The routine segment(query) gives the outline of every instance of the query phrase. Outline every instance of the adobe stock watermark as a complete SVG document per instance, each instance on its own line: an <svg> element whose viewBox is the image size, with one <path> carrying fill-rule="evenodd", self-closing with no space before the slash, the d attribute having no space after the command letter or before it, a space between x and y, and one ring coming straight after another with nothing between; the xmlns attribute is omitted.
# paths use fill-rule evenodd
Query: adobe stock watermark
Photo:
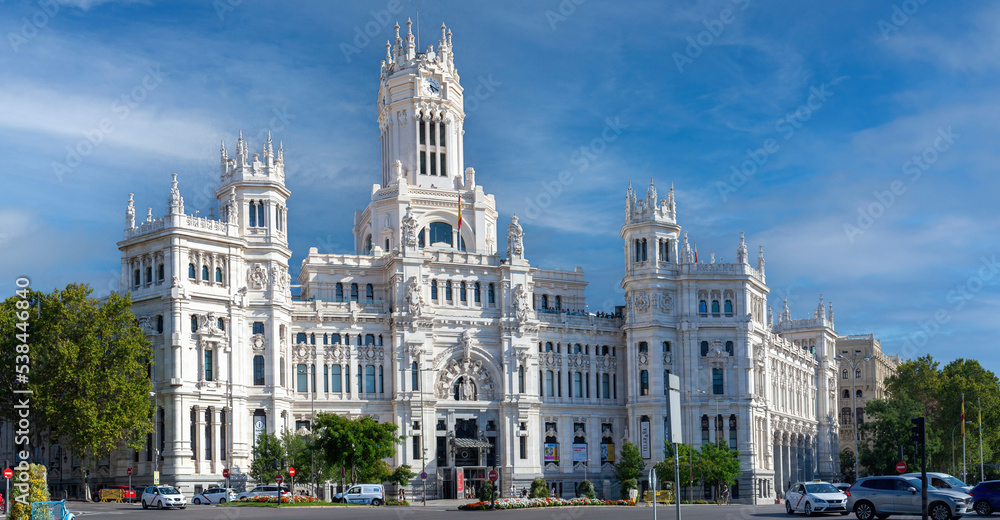
<svg viewBox="0 0 1000 520"><path fill-rule="evenodd" d="M891 181L886 190L878 189L873 192L873 201L864 206L857 207L858 214L855 224L844 223L843 228L848 241L852 244L869 229L873 226L875 222L884 216L887 210L893 206L899 197L906 193L907 187L901 178ZM915 154L901 166L902 178L908 179L911 184L918 181L926 171L940 159L941 155L951 149L961 136L953 131L951 126L944 128L938 128L931 145L923 149L919 154Z"/></svg>
<svg viewBox="0 0 1000 520"><path fill-rule="evenodd" d="M544 14L548 23L553 31L557 30L558 25L564 22L572 15L576 12L577 7L583 4L587 0L561 0L556 8L558 12L551 10L546 10Z"/></svg>
<svg viewBox="0 0 1000 520"><path fill-rule="evenodd" d="M899 4L893 4L891 10L893 11L887 20L879 18L877 25L883 40L888 40L891 34L899 31L901 27L909 21L911 16L915 14L919 11L920 7L926 4L927 0L905 0Z"/></svg>
<svg viewBox="0 0 1000 520"><path fill-rule="evenodd" d="M980 258L980 264L976 271L963 282L957 284L945 294L945 300L948 306L940 308L934 312L931 318L917 321L917 329L904 337L901 353L906 359L912 357L917 353L919 348L926 346L933 337L940 333L942 325L949 323L955 314L961 312L983 289L985 285L1000 273L1000 264L995 254L990 257L984 256Z"/></svg>
<svg viewBox="0 0 1000 520"><path fill-rule="evenodd" d="M568 168L559 172L555 179L542 181L541 188L533 198L526 199L523 221L530 222L542 215L573 181L576 173L581 173L587 170L596 159L607 150L608 145L618 139L628 125L621 122L619 117L609 117L605 119L606 125L598 136L572 153L569 162L575 167L575 171Z"/></svg>
<svg viewBox="0 0 1000 520"><path fill-rule="evenodd" d="M402 2L398 0L390 0L384 9L369 11L371 19L362 25L354 26L354 36L350 43L346 42L340 42L339 47L347 63L351 63L351 55L360 55L362 50L370 45L374 39L385 31L393 20L393 15L397 14L403 10Z"/></svg>
<svg viewBox="0 0 1000 520"><path fill-rule="evenodd" d="M113 101L110 106L110 111L114 117L102 117L93 128L86 129L81 132L83 136L75 145L67 145L65 158L61 161L53 161L51 165L54 173L61 184L65 175L71 172L82 163L83 159L91 155L100 144L104 142L106 138L116 130L116 121L125 121L135 110L139 108L148 95L160 85L169 74L160 69L160 63L146 66L146 74L137 85Z"/></svg>
<svg viewBox="0 0 1000 520"><path fill-rule="evenodd" d="M679 73L684 73L684 67L692 63L704 53L705 49L713 45L725 30L727 26L735 22L737 12L745 11L750 4L750 0L731 0L736 10L727 7L721 10L716 18L703 20L702 25L706 28L692 37L685 38L688 43L683 53L674 51L671 56Z"/></svg>
<svg viewBox="0 0 1000 520"><path fill-rule="evenodd" d="M777 138L769 137L762 142L760 147L746 150L745 158L737 165L730 165L730 175L726 181L716 181L715 186L723 202L728 202L730 194L736 192L754 177L760 168L767 164L771 156L781 150L781 143ZM774 131L778 133L783 141L790 141L813 115L824 107L829 100L834 94L830 89L834 83L825 83L818 86L811 86L805 103L774 122Z"/></svg>
<svg viewBox="0 0 1000 520"><path fill-rule="evenodd" d="M471 86L464 89L466 95L470 93L473 95L464 98L464 107L466 115L476 111L480 108L482 102L492 97L497 88L503 85L502 83L494 80L491 72L485 76L482 75L478 76L475 86Z"/></svg>
<svg viewBox="0 0 1000 520"><path fill-rule="evenodd" d="M68 2L67 0L37 0L38 9L29 16L22 17L20 26L17 31L12 31L7 33L7 37L12 49L15 53L19 53L22 47L26 45L43 31L52 20Z"/></svg>

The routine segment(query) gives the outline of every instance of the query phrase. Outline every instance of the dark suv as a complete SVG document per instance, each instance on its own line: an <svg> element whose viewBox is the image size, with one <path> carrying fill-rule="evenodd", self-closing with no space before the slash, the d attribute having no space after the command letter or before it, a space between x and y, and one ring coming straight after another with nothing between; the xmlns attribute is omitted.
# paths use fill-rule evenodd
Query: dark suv
<svg viewBox="0 0 1000 520"><path fill-rule="evenodd" d="M921 515L921 483L919 479L896 476L882 476L861 478L848 490L848 510L853 510L859 520L872 520L875 516L882 520L893 514ZM971 499L967 494L950 490L941 490L928 485L928 516L934 520L956 520L968 512Z"/></svg>
<svg viewBox="0 0 1000 520"><path fill-rule="evenodd" d="M985 481L980 483L973 488L970 493L973 500L973 508L979 516L990 516L995 510L1000 509L1000 481L995 480L993 481Z"/></svg>

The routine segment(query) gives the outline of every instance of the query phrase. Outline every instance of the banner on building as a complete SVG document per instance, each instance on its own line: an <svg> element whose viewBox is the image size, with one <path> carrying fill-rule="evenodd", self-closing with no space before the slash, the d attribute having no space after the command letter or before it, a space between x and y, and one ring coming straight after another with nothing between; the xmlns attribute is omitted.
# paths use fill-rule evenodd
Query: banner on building
<svg viewBox="0 0 1000 520"><path fill-rule="evenodd" d="M544 462L548 463L552 463L559 464L559 448L557 443L545 443L544 446Z"/></svg>
<svg viewBox="0 0 1000 520"><path fill-rule="evenodd" d="M573 444L573 462L585 462L588 460L587 455L587 444Z"/></svg>
<svg viewBox="0 0 1000 520"><path fill-rule="evenodd" d="M640 421L640 442L641 456L646 459L651 458L650 427L649 421Z"/></svg>
<svg viewBox="0 0 1000 520"><path fill-rule="evenodd" d="M601 463L614 463L614 452L615 448L613 443L603 443L600 445L601 457Z"/></svg>

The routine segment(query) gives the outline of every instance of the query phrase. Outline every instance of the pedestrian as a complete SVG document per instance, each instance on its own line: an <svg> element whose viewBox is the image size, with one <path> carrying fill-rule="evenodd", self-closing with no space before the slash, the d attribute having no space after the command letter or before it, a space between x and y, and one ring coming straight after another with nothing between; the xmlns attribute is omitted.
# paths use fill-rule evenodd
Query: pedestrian
<svg viewBox="0 0 1000 520"><path fill-rule="evenodd" d="M405 489L401 487L400 486L398 493L399 501L402 502L406 500L405 495Z"/></svg>
<svg viewBox="0 0 1000 520"><path fill-rule="evenodd" d="M508 495L512 498L515 498L516 496L516 486L512 483L510 487L510 495Z"/></svg>
<svg viewBox="0 0 1000 520"><path fill-rule="evenodd" d="M724 484L723 483L722 494L722 501L724 505L729 505L730 493L730 491L728 485Z"/></svg>

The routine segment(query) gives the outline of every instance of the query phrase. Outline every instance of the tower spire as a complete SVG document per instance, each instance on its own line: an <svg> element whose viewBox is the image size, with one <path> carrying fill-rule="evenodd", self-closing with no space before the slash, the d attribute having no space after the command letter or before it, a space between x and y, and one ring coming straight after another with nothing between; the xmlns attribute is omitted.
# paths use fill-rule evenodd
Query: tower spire
<svg viewBox="0 0 1000 520"><path fill-rule="evenodd" d="M748 264L748 252L747 247L745 241L745 233L741 231L740 234L740 243L737 250L737 263L744 264Z"/></svg>
<svg viewBox="0 0 1000 520"><path fill-rule="evenodd" d="M405 59L410 60L415 58L415 40L414 36L412 32L412 21L408 18L406 25L407 25L407 31L405 52Z"/></svg>
<svg viewBox="0 0 1000 520"><path fill-rule="evenodd" d="M790 310L789 312L787 297L785 297L782 312L780 317L780 321L790 321Z"/></svg>
<svg viewBox="0 0 1000 520"><path fill-rule="evenodd" d="M763 246L759 246L759 251L756 268L759 273L763 276L765 272L765 263L764 259Z"/></svg>

